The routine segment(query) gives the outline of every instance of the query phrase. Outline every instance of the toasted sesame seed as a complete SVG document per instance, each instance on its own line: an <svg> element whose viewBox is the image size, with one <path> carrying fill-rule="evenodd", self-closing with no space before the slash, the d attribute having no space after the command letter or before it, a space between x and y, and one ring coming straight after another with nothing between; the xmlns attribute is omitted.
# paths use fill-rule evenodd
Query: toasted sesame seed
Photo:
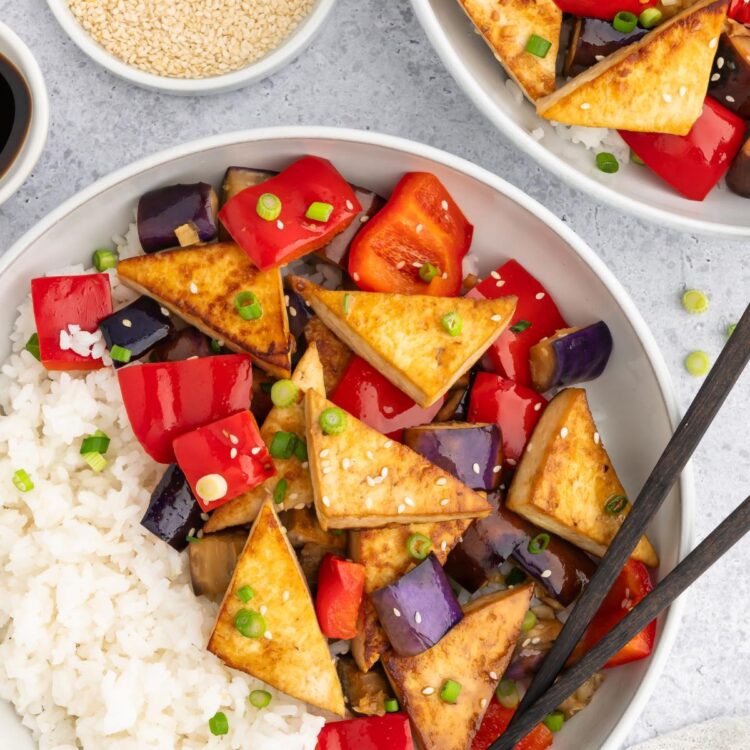
<svg viewBox="0 0 750 750"><path fill-rule="evenodd" d="M725 57L719 56L716 61L717 67L718 69L722 69L724 65L725 61ZM745 0L746 3L750 0Z"/></svg>
<svg viewBox="0 0 750 750"><path fill-rule="evenodd" d="M709 79L713 82L719 81L721 78L721 74L717 72L717 73L712 74L711 79Z"/></svg>
<svg viewBox="0 0 750 750"><path fill-rule="evenodd" d="M354 208L354 206L351 200L347 199L345 204L347 209L347 210L352 211Z"/></svg>
<svg viewBox="0 0 750 750"><path fill-rule="evenodd" d="M663 100L667 103L669 103L672 101L672 97L670 93L664 92L662 95Z"/></svg>
<svg viewBox="0 0 750 750"><path fill-rule="evenodd" d="M541 410L542 406L542 404L541 402L537 402L534 407L534 411L538 411Z"/></svg>
<svg viewBox="0 0 750 750"><path fill-rule="evenodd" d="M128 319L124 319L121 321L123 326L127 328L131 328L132 326L132 321Z"/></svg>
<svg viewBox="0 0 750 750"><path fill-rule="evenodd" d="M267 607L266 605L262 605L259 609L261 615L265 615L267 612Z"/></svg>
<svg viewBox="0 0 750 750"><path fill-rule="evenodd" d="M326 458L329 454L330 450L326 448L320 451L319 456L321 458Z"/></svg>
<svg viewBox="0 0 750 750"><path fill-rule="evenodd" d="M393 611L394 616L399 617L401 616L401 612L396 608L394 606Z"/></svg>
<svg viewBox="0 0 750 750"><path fill-rule="evenodd" d="M531 641L532 645L536 645L541 642L541 638L538 637L534 637Z"/></svg>
<svg viewBox="0 0 750 750"><path fill-rule="evenodd" d="M505 285L505 281L501 279L496 282L496 287L500 288L501 287Z"/></svg>
<svg viewBox="0 0 750 750"><path fill-rule="evenodd" d="M490 679L493 680L498 680L498 676L496 672L494 671L490 671L489 674Z"/></svg>
<svg viewBox="0 0 750 750"><path fill-rule="evenodd" d="M529 638L528 638L523 641L522 646L524 648L528 647L531 643L531 639Z"/></svg>
<svg viewBox="0 0 750 750"><path fill-rule="evenodd" d="M387 449L392 447L393 443L393 441L392 440L388 440L384 443L384 447Z"/></svg>
<svg viewBox="0 0 750 750"><path fill-rule="evenodd" d="M544 292L540 292L535 295L535 299L537 300L541 300L545 297L545 293Z"/></svg>
<svg viewBox="0 0 750 750"><path fill-rule="evenodd" d="M684 97L687 93L687 87L683 85L683 86L680 87L678 92L681 97Z"/></svg>
<svg viewBox="0 0 750 750"><path fill-rule="evenodd" d="M564 426L560 431L560 436L563 440L564 439L568 436L569 432L568 428Z"/></svg>
<svg viewBox="0 0 750 750"><path fill-rule="evenodd" d="M450 501L449 498L445 498L440 500L440 505L442 506L446 506L448 505Z"/></svg>
<svg viewBox="0 0 750 750"><path fill-rule="evenodd" d="M415 507L415 503L413 499L410 497L405 497L404 499L404 503L409 506L411 507Z"/></svg>
<svg viewBox="0 0 750 750"><path fill-rule="evenodd" d="M442 553L447 551L447 541L445 540L443 540L440 545Z"/></svg>
<svg viewBox="0 0 750 750"><path fill-rule="evenodd" d="M420 624L422 620L421 614L418 610L415 614L414 619L416 624Z"/></svg>
<svg viewBox="0 0 750 750"><path fill-rule="evenodd" d="M204 512L202 512L200 517L202 518L200 519L204 521L208 521L209 517L209 514Z"/></svg>
<svg viewBox="0 0 750 750"><path fill-rule="evenodd" d="M309 462L307 461L305 461L301 463L301 467L304 469L308 469L309 467Z"/></svg>
<svg viewBox="0 0 750 750"><path fill-rule="evenodd" d="M231 459L235 459L237 457L238 453L237 449L233 447L230 452L230 457Z"/></svg>
<svg viewBox="0 0 750 750"><path fill-rule="evenodd" d="M441 207L443 211L448 211L449 207L448 203L446 200L442 200L441 203Z"/></svg>
<svg viewBox="0 0 750 750"><path fill-rule="evenodd" d="M424 228L424 227L421 223L416 225L415 230L418 234L422 232Z"/></svg>
<svg viewBox="0 0 750 750"><path fill-rule="evenodd" d="M725 98L726 101L730 103L734 103L735 102L735 98L734 97L730 95L726 95Z"/></svg>
<svg viewBox="0 0 750 750"><path fill-rule="evenodd" d="M401 260L397 262L396 267L399 270L403 268L406 264L407 263L403 260Z"/></svg>
<svg viewBox="0 0 750 750"><path fill-rule="evenodd" d="M591 106L590 103L586 102L585 102L580 105L580 109L585 110L589 110Z"/></svg>
<svg viewBox="0 0 750 750"><path fill-rule="evenodd" d="M290 594L288 590L285 590L282 595L282 598L285 602L289 600L290 596Z"/></svg>
<svg viewBox="0 0 750 750"><path fill-rule="evenodd" d="M502 470L502 466L500 465L497 465L493 466L492 472L496 474L498 473Z"/></svg>
<svg viewBox="0 0 750 750"><path fill-rule="evenodd" d="M436 486L445 486L447 483L447 479L444 477L440 477L435 481Z"/></svg>
<svg viewBox="0 0 750 750"><path fill-rule="evenodd" d="M189 286L189 289L192 294L197 294L198 292L198 288L195 282L191 282Z"/></svg>
<svg viewBox="0 0 750 750"><path fill-rule="evenodd" d="M297 492L294 492L289 495L289 500L292 501L296 500L298 497L299 496Z"/></svg>
<svg viewBox="0 0 750 750"><path fill-rule="evenodd" d="M404 513L406 509L406 508L405 504L399 504L397 509L397 513L400 514Z"/></svg>
<svg viewBox="0 0 750 750"><path fill-rule="evenodd" d="M547 579L545 578L549 578L552 574L552 571L548 569L541 573L541 577Z"/></svg>
<svg viewBox="0 0 750 750"><path fill-rule="evenodd" d="M266 630L263 637L270 641L271 639L272 641L272 635L271 631L267 630Z"/></svg>
<svg viewBox="0 0 750 750"><path fill-rule="evenodd" d="M478 463L475 462L472 467L474 473L479 474L480 474L481 470L481 469Z"/></svg>
<svg viewBox="0 0 750 750"><path fill-rule="evenodd" d="M433 687L426 687L421 690L422 694L428 696L434 694L435 690Z"/></svg>
<svg viewBox="0 0 750 750"><path fill-rule="evenodd" d="M493 270L490 274L491 277L497 280L498 280L501 278L499 273L495 270Z"/></svg>
<svg viewBox="0 0 750 750"><path fill-rule="evenodd" d="M254 455L258 455L261 451L261 448L257 446L251 449L251 455L256 456Z"/></svg>
<svg viewBox="0 0 750 750"><path fill-rule="evenodd" d="M502 320L502 316L498 314L496 314L491 316L491 321L496 322L498 322Z"/></svg>
<svg viewBox="0 0 750 750"><path fill-rule="evenodd" d="M327 496L323 496L321 499L322 504L327 507L330 507L331 503L329 498Z"/></svg>

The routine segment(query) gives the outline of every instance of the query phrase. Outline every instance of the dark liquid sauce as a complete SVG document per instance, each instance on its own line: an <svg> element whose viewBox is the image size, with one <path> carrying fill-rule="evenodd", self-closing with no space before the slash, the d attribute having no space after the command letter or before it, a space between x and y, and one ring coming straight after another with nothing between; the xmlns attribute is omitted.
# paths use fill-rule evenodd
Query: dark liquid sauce
<svg viewBox="0 0 750 750"><path fill-rule="evenodd" d="M31 117L31 97L29 89L23 77L13 64L0 54L0 177L4 174L16 158L23 144L27 134Z"/></svg>

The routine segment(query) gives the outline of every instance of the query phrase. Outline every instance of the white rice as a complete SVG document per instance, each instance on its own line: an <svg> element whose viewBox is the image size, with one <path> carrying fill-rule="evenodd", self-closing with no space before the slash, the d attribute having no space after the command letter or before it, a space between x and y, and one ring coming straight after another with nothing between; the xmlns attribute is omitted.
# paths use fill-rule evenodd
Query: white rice
<svg viewBox="0 0 750 750"><path fill-rule="evenodd" d="M146 456L131 432L113 369L87 373L49 373L23 348L35 326L29 298L21 306L12 336L13 354L0 369L0 698L11 702L42 750L121 750L222 748L264 750L313 750L323 719L308 713L303 704L275 691L269 708L257 710L247 700L250 690L265 686L246 675L229 669L205 649L217 606L191 593L186 553L178 553L139 525L152 491L163 469ZM81 439L99 429L111 437L107 468L100 474L92 473L79 454ZM228 716L229 735L213 737L206 722L219 709ZM36 488L23 494L11 484L15 470L26 469ZM112 275L114 301L118 307L133 297ZM122 241L121 255L140 252L129 233ZM82 273L78 265L61 273Z"/></svg>

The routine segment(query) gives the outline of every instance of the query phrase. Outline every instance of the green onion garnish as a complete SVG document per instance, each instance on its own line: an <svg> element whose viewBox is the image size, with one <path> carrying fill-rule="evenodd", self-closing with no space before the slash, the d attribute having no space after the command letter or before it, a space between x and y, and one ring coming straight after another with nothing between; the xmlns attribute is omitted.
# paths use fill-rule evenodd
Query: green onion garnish
<svg viewBox="0 0 750 750"><path fill-rule="evenodd" d="M244 603L246 603L255 596L254 590L248 585L244 585L235 591L235 596Z"/></svg>
<svg viewBox="0 0 750 750"><path fill-rule="evenodd" d="M264 193L259 196L256 206L256 211L259 217L266 221L272 221L277 220L281 212L282 206L281 200L275 195L271 193Z"/></svg>
<svg viewBox="0 0 750 750"><path fill-rule="evenodd" d="M407 550L412 558L419 560L425 559L429 554L432 548L432 542L429 537L421 533L413 533L408 537L407 544Z"/></svg>
<svg viewBox="0 0 750 750"><path fill-rule="evenodd" d="M106 459L98 452L88 452L81 455L92 470L96 473L101 473L107 465Z"/></svg>
<svg viewBox="0 0 750 750"><path fill-rule="evenodd" d="M347 423L346 413L341 409L337 407L331 407L326 409L321 413L319 421L320 426L324 434L329 435L341 434L346 429Z"/></svg>
<svg viewBox="0 0 750 750"><path fill-rule="evenodd" d="M526 574L519 567L514 567L508 574L505 578L505 582L507 586L514 586L518 584L523 583L526 579Z"/></svg>
<svg viewBox="0 0 750 750"><path fill-rule="evenodd" d="M351 296L349 293L345 293L343 297L343 303L342 303L344 315L348 315L350 311L351 305Z"/></svg>
<svg viewBox="0 0 750 750"><path fill-rule="evenodd" d="M236 614L234 620L235 627L240 634L248 638L260 638L266 630L266 623L264 618L259 612L242 608Z"/></svg>
<svg viewBox="0 0 750 750"><path fill-rule="evenodd" d="M461 334L462 330L462 318L455 312L449 312L441 318L441 323L446 332L450 335L455 337Z"/></svg>
<svg viewBox="0 0 750 750"><path fill-rule="evenodd" d="M663 14L658 8L648 8L643 10L639 16L638 21L643 28L650 29L657 25L662 20Z"/></svg>
<svg viewBox="0 0 750 750"><path fill-rule="evenodd" d="M419 270L419 276L425 283L429 283L438 275L439 271L437 267L430 263L424 263Z"/></svg>
<svg viewBox="0 0 750 750"><path fill-rule="evenodd" d="M619 11L613 19L613 26L616 30L626 34L632 32L635 28L638 22L638 17L633 13L626 11Z"/></svg>
<svg viewBox="0 0 750 750"><path fill-rule="evenodd" d="M517 334L522 332L526 330L531 327L532 323L526 320L520 320L509 329L513 332Z"/></svg>
<svg viewBox="0 0 750 750"><path fill-rule="evenodd" d="M191 535L187 535L185 538L188 543L192 544L201 542L201 538Z"/></svg>
<svg viewBox="0 0 750 750"><path fill-rule="evenodd" d="M305 217L311 220L323 223L328 222L332 213L334 208L332 204L324 202L319 202L315 201L309 206L305 214Z"/></svg>
<svg viewBox="0 0 750 750"><path fill-rule="evenodd" d="M400 707L398 701L394 698L392 699L386 699L384 703L384 708L386 713L394 713L399 711Z"/></svg>
<svg viewBox="0 0 750 750"><path fill-rule="evenodd" d="M221 353L223 347L221 343L216 339L211 338L209 342L209 346L211 351L215 354Z"/></svg>
<svg viewBox="0 0 750 750"><path fill-rule="evenodd" d="M549 714L543 721L544 725L553 733L559 732L563 728L564 722L564 714L558 710Z"/></svg>
<svg viewBox="0 0 750 750"><path fill-rule="evenodd" d="M80 453L83 454L94 452L96 453L105 454L110 444L110 438L104 433L97 430L95 434L84 439L81 444Z"/></svg>
<svg viewBox="0 0 750 750"><path fill-rule="evenodd" d="M35 332L28 340L25 346L26 351L30 353L39 361L41 361L39 341L38 334Z"/></svg>
<svg viewBox="0 0 750 750"><path fill-rule="evenodd" d="M248 697L249 702L256 708L261 709L267 707L270 703L272 696L270 692L263 690L253 690Z"/></svg>
<svg viewBox="0 0 750 750"><path fill-rule="evenodd" d="M687 289L682 296L682 303L683 307L688 313L699 314L706 312L709 307L709 301L707 295L702 291L695 289Z"/></svg>
<svg viewBox="0 0 750 750"><path fill-rule="evenodd" d="M273 437L269 449L270 454L273 458L282 459L289 459L293 455L295 444L297 438L294 433L283 431L277 431Z"/></svg>
<svg viewBox="0 0 750 750"><path fill-rule="evenodd" d="M286 494L288 487L288 483L285 478L281 478L277 483L274 489L273 496L273 500L275 504L281 504L284 502Z"/></svg>
<svg viewBox="0 0 750 750"><path fill-rule="evenodd" d="M495 694L498 701L502 706L508 709L514 709L518 706L520 699L516 683L512 680L508 679L501 680L496 689Z"/></svg>
<svg viewBox="0 0 750 750"><path fill-rule="evenodd" d="M294 445L294 455L299 461L303 462L307 460L308 456L307 445L305 441L297 436L297 439Z"/></svg>
<svg viewBox="0 0 750 750"><path fill-rule="evenodd" d="M549 545L551 540L550 535L544 532L538 534L529 542L528 551L532 554L539 554L546 550Z"/></svg>
<svg viewBox="0 0 750 750"><path fill-rule="evenodd" d="M113 251L106 249L97 249L93 254L93 263L95 267L100 273L110 269L117 267L118 258L117 254Z"/></svg>
<svg viewBox="0 0 750 750"><path fill-rule="evenodd" d="M110 356L113 360L121 363L126 364L131 361L132 354L131 350L121 346L117 345L113 345L110 351Z"/></svg>
<svg viewBox="0 0 750 750"><path fill-rule="evenodd" d="M215 736L224 735L228 734L229 730L229 724L226 715L222 712L217 712L214 716L210 718L208 723L210 732Z"/></svg>
<svg viewBox="0 0 750 750"><path fill-rule="evenodd" d="M732 336L736 328L737 324L735 323L730 323L729 325L728 323L726 330L726 334L727 338Z"/></svg>
<svg viewBox="0 0 750 750"><path fill-rule="evenodd" d="M540 58L545 58L553 44L548 40L535 34L531 34L525 46L525 51Z"/></svg>
<svg viewBox="0 0 750 750"><path fill-rule="evenodd" d="M271 400L275 406L283 408L290 406L298 401L299 389L291 379L283 379L274 383L271 389Z"/></svg>
<svg viewBox="0 0 750 750"><path fill-rule="evenodd" d="M256 295L252 291L246 290L236 294L234 301L235 308L240 316L245 320L256 320L262 317L263 314L262 307Z"/></svg>
<svg viewBox="0 0 750 750"><path fill-rule="evenodd" d="M23 469L17 469L13 475L12 480L15 487L21 492L27 492L34 489L34 485L27 472Z"/></svg>
<svg viewBox="0 0 750 750"><path fill-rule="evenodd" d="M628 499L623 495L614 495L608 499L604 507L605 512L609 515L618 515L628 506Z"/></svg>
<svg viewBox="0 0 750 750"><path fill-rule="evenodd" d="M692 376L699 377L705 376L708 372L710 368L710 360L709 356L706 352L699 350L689 353L685 360L685 368Z"/></svg>
<svg viewBox="0 0 750 750"><path fill-rule="evenodd" d="M631 150L630 153L630 159L633 163L638 165L641 166L646 166L645 161L638 156L635 152Z"/></svg>
<svg viewBox="0 0 750 750"><path fill-rule="evenodd" d="M608 152L601 152L596 155L596 165L599 170L605 173L612 174L619 171L619 163L615 156Z"/></svg>
<svg viewBox="0 0 750 750"><path fill-rule="evenodd" d="M531 630L536 626L537 622L537 617L532 610L528 610L526 614L522 623L522 631L527 632Z"/></svg>
<svg viewBox="0 0 750 750"><path fill-rule="evenodd" d="M451 679L448 679L444 681L439 694L442 701L446 703L455 704L457 701L462 688L461 684Z"/></svg>

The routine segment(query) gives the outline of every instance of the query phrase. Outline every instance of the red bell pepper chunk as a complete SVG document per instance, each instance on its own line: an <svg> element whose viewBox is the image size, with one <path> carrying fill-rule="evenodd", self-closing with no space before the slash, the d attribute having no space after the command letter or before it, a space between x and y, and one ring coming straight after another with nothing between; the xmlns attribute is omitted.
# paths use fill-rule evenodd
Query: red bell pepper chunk
<svg viewBox="0 0 750 750"><path fill-rule="evenodd" d="M240 354L199 358L179 361L132 365L118 370L118 378L125 406L134 434L149 455L156 461L162 463L175 463L173 440L180 435L249 407L252 382L252 370L249 356Z"/></svg>
<svg viewBox="0 0 750 750"><path fill-rule="evenodd" d="M338 385L330 396L331 401L372 428L393 439L400 441L404 429L431 422L442 406L444 398L427 408L422 408L364 359L354 355L348 365Z"/></svg>
<svg viewBox="0 0 750 750"><path fill-rule="evenodd" d="M659 0L555 0L556 4L565 12L576 16L596 18L611 20L621 11L631 12L637 16L646 8L655 6Z"/></svg>
<svg viewBox="0 0 750 750"><path fill-rule="evenodd" d="M555 302L542 284L515 260L510 260L501 266L466 296L491 299L514 294L518 299L515 312L508 326L488 350L486 355L494 371L525 386L532 386L529 359L530 348L544 338L553 335L557 330L568 327Z"/></svg>
<svg viewBox="0 0 750 750"><path fill-rule="evenodd" d="M518 462L529 439L547 403L546 399L536 391L491 373L479 372L471 389L468 416L469 421L481 423L495 423L500 427L503 441L503 459L512 466Z"/></svg>
<svg viewBox="0 0 750 750"><path fill-rule="evenodd" d="M172 443L177 462L185 475L201 508L206 512L211 511L259 485L277 473L254 417L247 409L201 427L177 437Z"/></svg>
<svg viewBox="0 0 750 750"><path fill-rule="evenodd" d="M459 296L462 279L462 261L472 242L473 228L438 178L430 173L408 173L400 180L387 203L357 234L350 249L348 270L357 285L363 290L407 294L424 294L436 296ZM437 273L429 282L420 277L420 267L428 263L435 267Z"/></svg>
<svg viewBox="0 0 750 750"><path fill-rule="evenodd" d="M494 697L484 716L482 723L471 745L471 750L486 750L507 728L516 710L503 707ZM527 736L515 745L515 750L543 750L553 745L553 734L543 723L533 729Z"/></svg>
<svg viewBox="0 0 750 750"><path fill-rule="evenodd" d="M68 331L68 325L78 325L82 331L93 333L97 331L99 322L112 314L111 289L108 274L86 275L33 278L31 284L32 299L38 337L41 361L48 370L92 370L104 367L102 360L80 355L70 349L64 350L60 348L60 334L62 330Z"/></svg>
<svg viewBox="0 0 750 750"><path fill-rule="evenodd" d="M392 713L381 716L373 716L329 723L324 726L318 737L317 750L415 750L408 718L405 713Z"/></svg>
<svg viewBox="0 0 750 750"><path fill-rule="evenodd" d="M742 24L750 24L750 0L732 0L730 6L728 13L728 17Z"/></svg>
<svg viewBox="0 0 750 750"><path fill-rule="evenodd" d="M659 133L647 133L620 131L620 135L636 154L658 175L689 200L702 201L728 170L744 141L746 124L743 119L710 97L706 97L701 115L687 135L683 136Z"/></svg>
<svg viewBox="0 0 750 750"><path fill-rule="evenodd" d="M321 630L326 637L340 639L351 639L357 634L357 620L363 593L365 574L365 567L332 554L326 554L321 563L318 576L318 586L316 598L316 612Z"/></svg>
<svg viewBox="0 0 750 750"><path fill-rule="evenodd" d="M259 185L247 188L228 201L219 212L219 219L232 237L245 251L256 266L262 270L282 265L324 246L335 236L347 228L361 209L354 191L328 160L308 155L295 162L281 173ZM258 198L267 193L275 195L281 202L281 212L278 218L270 221L263 219L257 212ZM334 208L326 222L305 218L309 208L315 202L328 203Z"/></svg>

